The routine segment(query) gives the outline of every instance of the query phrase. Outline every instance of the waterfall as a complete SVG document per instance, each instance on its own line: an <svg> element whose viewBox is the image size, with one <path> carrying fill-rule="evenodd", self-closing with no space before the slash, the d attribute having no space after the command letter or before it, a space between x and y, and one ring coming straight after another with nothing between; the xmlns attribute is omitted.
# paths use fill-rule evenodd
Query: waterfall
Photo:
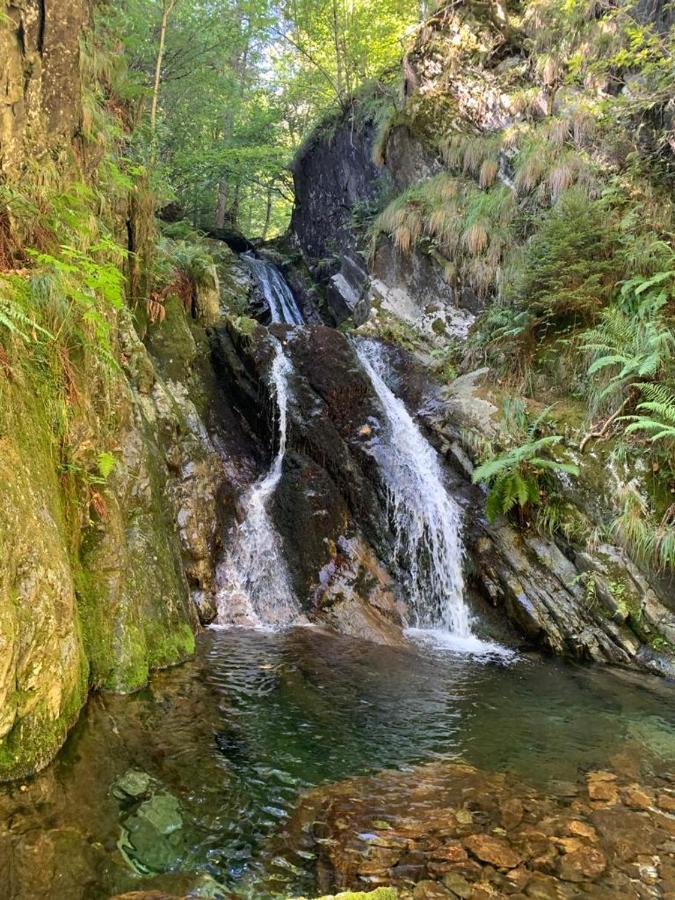
<svg viewBox="0 0 675 900"><path fill-rule="evenodd" d="M462 511L446 490L441 466L437 455L408 412L403 402L390 390L384 379L386 368L381 345L369 339L357 343L356 351L382 405L386 419L384 435L372 445L387 489L389 516L396 539L395 551L402 582L406 588L416 628L446 630L457 638L472 638L470 614L463 598L463 574Z"/></svg>
<svg viewBox="0 0 675 900"><path fill-rule="evenodd" d="M292 369L280 342L275 341L275 356L271 370L271 379L277 403L279 442L278 449L268 473L252 485L243 500L244 516L237 528L228 552L218 568L218 624L273 625L287 625L301 618L301 610L292 590L280 540L267 511L267 505L280 481L287 442L289 379Z"/></svg>
<svg viewBox="0 0 675 900"><path fill-rule="evenodd" d="M247 254L242 257L251 269L262 291L270 309L272 319L272 323L285 323L293 325L302 325L304 321L292 292L284 278L275 265L265 260Z"/></svg>

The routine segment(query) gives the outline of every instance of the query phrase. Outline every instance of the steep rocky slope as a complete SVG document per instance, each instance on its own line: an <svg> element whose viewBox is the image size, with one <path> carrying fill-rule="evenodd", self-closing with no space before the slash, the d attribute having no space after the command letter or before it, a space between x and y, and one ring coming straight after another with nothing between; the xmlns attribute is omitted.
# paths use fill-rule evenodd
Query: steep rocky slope
<svg viewBox="0 0 675 900"><path fill-rule="evenodd" d="M152 356L137 335L147 332L147 313L131 291L127 297L137 321L122 300L124 258L118 243L148 230L142 183L135 186L118 169L104 130L91 130L91 95L89 2L8 4L0 19L0 47L4 64L0 125L0 483L0 778L21 776L45 765L60 746L92 687L131 692L146 683L150 669L178 663L192 654L198 620L191 594L213 595L218 540L218 493L225 479L221 459L200 417L214 384L207 367L192 373L197 339L204 340L205 319L193 322L194 338L177 297L178 333L167 343L151 340ZM181 343L193 346L193 354L180 359L182 381L175 380ZM131 276L143 263L132 260Z"/></svg>
<svg viewBox="0 0 675 900"><path fill-rule="evenodd" d="M374 110L370 95L304 145L295 165L297 203L293 219L294 238L328 298L326 314L398 345L398 388L425 417L429 431L454 468L470 480L477 464L526 443L532 422L538 438L562 440L578 477L556 476L518 516L484 517L484 495L476 487L468 491L470 566L475 583L530 637L557 653L647 667L672 674L675 639L673 561L644 547L666 547L672 540L672 442L663 449L625 434L612 412L635 409L637 391L606 362L594 377L586 372L594 358L586 344L604 344L606 354L637 346L638 337L625 337L612 352L608 333L622 285L634 275L672 288L674 266L668 231L672 216L672 82L667 73L673 14L661 3L652 7L556 11L539 2L499 9L468 2L443 6L421 27L405 58L403 100ZM665 293L652 323L665 347L672 328L672 294ZM658 367L657 382L671 378L667 353ZM419 393L419 368L435 386ZM310 230L318 209L323 228Z"/></svg>

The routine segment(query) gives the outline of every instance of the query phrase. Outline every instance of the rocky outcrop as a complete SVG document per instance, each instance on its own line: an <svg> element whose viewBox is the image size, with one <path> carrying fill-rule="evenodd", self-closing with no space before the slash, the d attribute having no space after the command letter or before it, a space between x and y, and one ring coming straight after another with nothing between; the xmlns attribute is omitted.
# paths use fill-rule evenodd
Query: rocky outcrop
<svg viewBox="0 0 675 900"><path fill-rule="evenodd" d="M409 391L413 364L409 356L399 366L400 393L408 393L408 408L426 421L432 438L462 479L454 488L463 498L468 520L469 570L479 592L507 614L526 638L555 653L675 675L674 615L675 577L631 557L637 553L608 531L608 524L619 526L620 494L633 479L658 523L665 512L647 488L644 461L633 459L632 470L620 484L608 454L599 449L574 457L581 467L580 477L556 484L556 492L584 536L566 537L562 526L542 534L531 526L518 528L513 518L490 525L483 516L484 494L469 484L474 463L484 453L513 445L513 438L500 433L497 413L512 376L507 364L497 363L496 345L516 367L526 358L539 379L523 389L537 414L540 384L550 404L564 406L579 389L578 377L548 367L561 348L551 344L539 358L535 333L519 359L510 356L510 325L507 296L516 283L514 257L500 256L501 225L484 211L496 197L519 206L523 221L530 221L535 186L517 185L518 161L527 156L515 133L545 135L529 160L549 151L554 129L574 114L585 91L628 97L642 76L627 67L613 86L564 86L562 76L541 73L545 61L531 44L541 25L536 16L510 17L509 3L498 11L481 3L442 4L417 31L404 60L404 95L400 110L392 110L388 125L375 131L356 114L333 122L333 142L319 134L307 144L296 170L296 190L301 199L292 221L296 239L309 260L331 244L326 223L337 221L335 247L340 256L326 278L333 314L364 332L414 350L425 371L449 383L459 371L467 373L452 384L439 405L422 390ZM645 113L639 123L621 122L627 137L642 136L635 147L647 169L672 144L668 101L664 99L657 118ZM377 239L370 245L366 269L357 279L345 277L357 252L363 262L367 234L353 215L350 226L344 209L370 208L377 184L391 185L396 196L376 221ZM589 155L620 169L624 162L606 149L597 135L582 139L578 131L558 140L572 166ZM661 1L635 4L629 14L664 33L673 15ZM579 447L586 409L574 424L561 423L561 432ZM350 185L349 202L319 175L321 171L334 171L336 184ZM310 215L322 210L321 242L312 243ZM500 372L471 372L489 354ZM467 188L473 197L470 216L456 199ZM551 190L542 205L549 211L561 191ZM535 239L540 223L534 220L522 233ZM670 498L669 475L658 489ZM513 222L503 244L514 246ZM482 249L470 246L472 237L485 241ZM381 163L379 176L372 168L373 157ZM494 302L494 318L482 314ZM358 153L345 150L348 136ZM350 177L338 167L356 167ZM518 310L528 316L526 299Z"/></svg>
<svg viewBox="0 0 675 900"><path fill-rule="evenodd" d="M675 614L668 589L663 593L658 579L649 579L620 547L602 543L591 550L560 536L545 536L533 530L519 530L503 519L491 524L483 516L483 493L467 486L466 501L469 510L467 535L471 548L471 570L473 580L494 605L499 607L528 639L556 654L620 665L632 665L674 678L675 674ZM493 442L502 428L489 389L489 370L483 369L460 377L451 384L443 401L426 406L426 419L454 467L470 479L476 437ZM579 521L585 521L589 533L612 515L595 486L587 496L571 485L559 486Z"/></svg>
<svg viewBox="0 0 675 900"><path fill-rule="evenodd" d="M373 124L358 124L348 114L327 125L325 131L319 129L301 149L293 164L295 199L291 228L305 254L315 260L342 256L357 248L353 219L355 211L377 197L378 193L386 189L387 177L374 163L371 158L374 130Z"/></svg>
<svg viewBox="0 0 675 900"><path fill-rule="evenodd" d="M92 687L131 692L145 684L150 670L181 662L193 652L198 610L213 607L222 518L230 507L223 497L226 469L195 404L208 408L210 384L197 374L195 342L178 300L167 320L151 330L149 341L155 352L155 363L124 316L121 322L125 377L115 381L114 467L105 479L93 478L84 493L74 493L63 480L40 403L31 400L25 384L18 384L3 419L1 499L6 512L0 519L3 559L0 563L0 777L19 777L44 765L62 742ZM83 442L95 440L101 424L91 417L78 422ZM197 340L203 326L193 326ZM162 379L157 369L174 378Z"/></svg>
<svg viewBox="0 0 675 900"><path fill-rule="evenodd" d="M0 78L0 174L16 174L26 159L39 157L46 150L63 142L70 144L81 124L81 84L79 62L81 33L90 13L90 4L85 0L11 0L3 9L0 25L0 58L4 61Z"/></svg>

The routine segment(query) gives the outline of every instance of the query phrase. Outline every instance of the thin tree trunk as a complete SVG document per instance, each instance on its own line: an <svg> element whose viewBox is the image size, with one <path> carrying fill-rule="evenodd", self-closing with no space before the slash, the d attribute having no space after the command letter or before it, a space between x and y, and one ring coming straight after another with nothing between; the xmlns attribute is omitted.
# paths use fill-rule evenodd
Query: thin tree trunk
<svg viewBox="0 0 675 900"><path fill-rule="evenodd" d="M151 162L154 163L156 159L157 147L157 118L162 66L165 49L168 24L169 18L176 4L177 0L163 0L162 14L158 49L157 53L152 98L150 122L151 142Z"/></svg>
<svg viewBox="0 0 675 900"><path fill-rule="evenodd" d="M226 216L227 204L227 182L223 177L218 185L218 195L215 218L215 224L216 228L220 229L224 228Z"/></svg>
<svg viewBox="0 0 675 900"><path fill-rule="evenodd" d="M336 58L336 85L339 103L342 104L343 100L343 65L342 52L340 44L340 32L338 8L338 0L333 0L332 6L333 18L334 43Z"/></svg>
<svg viewBox="0 0 675 900"><path fill-rule="evenodd" d="M271 219L273 189L271 181L267 189L267 197L265 218L263 231L262 232L262 240L265 241L269 230Z"/></svg>

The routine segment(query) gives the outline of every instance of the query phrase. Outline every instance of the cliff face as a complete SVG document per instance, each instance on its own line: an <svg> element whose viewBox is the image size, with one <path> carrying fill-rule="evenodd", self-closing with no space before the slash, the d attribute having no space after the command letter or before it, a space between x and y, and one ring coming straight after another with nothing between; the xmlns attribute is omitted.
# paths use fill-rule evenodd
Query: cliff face
<svg viewBox="0 0 675 900"><path fill-rule="evenodd" d="M88 0L24 0L10 3L4 9L5 22L0 28L0 58L4 61L0 78L0 172L17 173L27 153L37 157L51 147L70 142L76 135L81 121L81 85L79 59L82 30L89 17L91 4Z"/></svg>
<svg viewBox="0 0 675 900"><path fill-rule="evenodd" d="M467 499L472 580L530 638L557 653L673 672L675 640L673 565L646 559L625 534L626 497L636 496L656 542L671 537L673 470L654 457L658 484L645 475L644 454L612 428L597 440L585 436L599 430L583 333L614 301L606 282L635 276L639 261L622 271L624 246L652 240L672 218L672 89L666 71L673 13L662 3L646 3L572 22L560 11L542 11L537 4L507 5L499 13L480 3L442 5L419 30L403 63L403 100L384 127L360 127L358 115L336 120L329 138L318 132L294 169L299 202L292 221L295 237L309 261L331 245L330 223L337 222L334 246L367 268L358 307L346 297L344 318L412 354L399 370L401 387L417 364L441 387L432 404L411 395L448 462L470 479L475 464L525 440L509 403L521 404L525 417L548 416L545 434L563 435L580 476L550 485L546 497L563 518L537 527L535 503L516 528L512 515L489 523L483 515L484 495L476 491ZM566 282L572 269L588 287L588 308L560 314L548 305L537 321L532 298L555 251L549 240L554 228L562 243L579 233L579 222L598 214L588 252L575 250L554 275L566 286L560 298L561 309L580 283ZM629 195L643 197L634 223L650 208L646 197L658 198L660 212L644 233L625 219ZM648 67L628 46L637 20L654 27L641 35L651 48ZM610 73L591 50L600 34L606 35L605 57L613 60ZM612 259L609 278L594 271L604 251ZM320 210L322 226L314 240L311 217ZM376 197L383 183L390 193L378 206ZM599 249L610 234L617 233L616 244ZM672 370L663 369L658 377L672 384ZM658 320L659 327L673 329L667 318ZM362 207L371 206L364 229Z"/></svg>
<svg viewBox="0 0 675 900"><path fill-rule="evenodd" d="M101 140L87 146L81 126L83 116L80 42L88 37L90 3L78 0L29 0L8 3L0 17L0 304L0 397L0 780L23 776L47 764L63 741L92 687L127 692L143 687L151 669L178 663L192 654L198 621L194 599L212 607L220 532L217 499L224 467L203 423L215 389L208 367L198 367L196 341L206 342L203 321L188 322L180 299L167 304L165 321L151 328L150 355L119 295L105 301L125 279L110 235L126 236L127 216L139 235L149 224L140 220L141 193L137 188L128 213L126 196L105 197L114 212L106 222L97 220L92 192L108 190L81 166L89 151L97 159L103 151ZM39 328L5 316L25 303L25 321L46 311ZM110 244L113 255L100 260L92 246L96 233ZM28 251L37 246L46 256L39 270ZM68 262L58 254L67 244Z"/></svg>
<svg viewBox="0 0 675 900"><path fill-rule="evenodd" d="M313 259L344 255L357 248L351 219L356 207L374 200L388 185L388 175L376 166L371 159L374 130L372 124L365 122L358 127L346 116L325 133L320 131L310 139L298 155L293 165L295 200L291 227L305 253Z"/></svg>

